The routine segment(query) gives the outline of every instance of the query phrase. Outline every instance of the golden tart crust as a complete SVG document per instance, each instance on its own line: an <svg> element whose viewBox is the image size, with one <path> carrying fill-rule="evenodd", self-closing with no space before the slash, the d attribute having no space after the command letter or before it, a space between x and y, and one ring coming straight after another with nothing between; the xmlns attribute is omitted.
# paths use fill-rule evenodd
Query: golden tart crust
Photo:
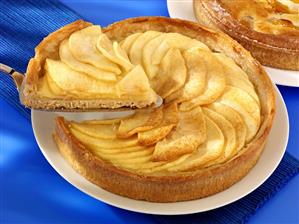
<svg viewBox="0 0 299 224"><path fill-rule="evenodd" d="M239 42L243 46L252 53L252 55L264 65L265 65L277 68L293 70L299 70L299 29L294 26L294 31L280 31L278 33L256 30L239 21L239 20L223 3L230 1L228 0L193 0L193 6L195 15L199 23L215 29L223 31Z"/></svg>
<svg viewBox="0 0 299 224"><path fill-rule="evenodd" d="M62 155L71 165L74 169L90 181L111 192L131 198L156 202L172 202L190 200L205 197L221 191L229 187L244 177L256 163L262 151L273 122L275 111L275 99L274 90L271 82L261 66L250 54L235 41L230 38L225 34L210 30L195 23L176 19L172 19L160 17L142 17L121 21L111 25L104 29L109 38L119 41L134 33L150 30L164 32L175 32L199 40L205 44L214 52L221 52L235 61L247 74L255 89L260 101L261 117L260 128L254 137L231 159L221 164L185 172L165 172L150 174L138 173L115 166L103 160L94 154L74 136L70 129L70 123L61 117L56 119L56 127L54 133L54 138Z"/></svg>

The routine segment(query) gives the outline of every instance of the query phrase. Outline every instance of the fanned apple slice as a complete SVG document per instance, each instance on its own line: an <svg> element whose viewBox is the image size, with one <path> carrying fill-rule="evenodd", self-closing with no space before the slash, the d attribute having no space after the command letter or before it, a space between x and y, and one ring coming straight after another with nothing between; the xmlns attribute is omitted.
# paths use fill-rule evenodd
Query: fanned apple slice
<svg viewBox="0 0 299 224"><path fill-rule="evenodd" d="M153 91L151 87L148 79L141 65L137 65L129 72L118 82L116 86L117 90L117 94L120 96L125 96L129 98L133 96L137 99L138 98L144 99L146 96L146 100L150 102L156 102L157 96L155 92Z"/></svg>
<svg viewBox="0 0 299 224"><path fill-rule="evenodd" d="M164 39L160 44L155 50L152 55L151 62L154 65L159 65L161 62L163 58L167 52L171 47L168 42L165 34L163 35Z"/></svg>
<svg viewBox="0 0 299 224"><path fill-rule="evenodd" d="M184 85L187 75L187 71L184 59L181 53L178 49L174 48L170 48L163 59L162 59L159 71L159 76L157 76L152 80L151 81L152 86L156 93L162 97L163 98L165 98L171 94L176 91Z"/></svg>
<svg viewBox="0 0 299 224"><path fill-rule="evenodd" d="M170 48L176 48L183 51L192 48L197 49L201 49L206 51L210 51L210 50L205 44L201 42L191 38L178 33L167 33L162 35L165 37L165 42L162 42L161 44L156 50L152 56L152 63L155 65L161 64L160 63L162 59L169 49Z"/></svg>
<svg viewBox="0 0 299 224"><path fill-rule="evenodd" d="M119 127L117 131L117 137L122 138L127 138L139 132L149 130L156 127L161 123L163 117L162 106L157 108L144 110L140 111L136 111L134 115L128 118L124 119L121 120Z"/></svg>
<svg viewBox="0 0 299 224"><path fill-rule="evenodd" d="M128 55L130 51L132 45L139 36L143 34L141 33L136 33L132 34L127 37L122 41L120 43L121 48L125 50L127 54Z"/></svg>
<svg viewBox="0 0 299 224"><path fill-rule="evenodd" d="M105 125L109 124L114 125L116 125L120 123L121 119L122 118L117 118L115 119L96 120L90 120L82 121L81 124L92 125L101 125L99 124Z"/></svg>
<svg viewBox="0 0 299 224"><path fill-rule="evenodd" d="M114 63L109 60L105 57L98 51L96 47L97 41L102 32L100 26L90 26L74 33L69 37L69 47L72 54L76 59L82 62L90 64L98 68L118 74L122 73L121 72L120 68Z"/></svg>
<svg viewBox="0 0 299 224"><path fill-rule="evenodd" d="M166 105L165 104L162 110L163 114L163 119L159 126L150 130L141 132L138 132L138 140L139 144L144 145L152 145L165 138L170 132L177 124L179 120L179 114L176 102L172 104Z"/></svg>
<svg viewBox="0 0 299 224"><path fill-rule="evenodd" d="M186 50L194 48L194 49L198 49L205 50L210 52L210 48L205 44L202 42L184 35L177 33L167 33L166 35L167 41L170 45L171 47L175 47L180 49L182 50Z"/></svg>
<svg viewBox="0 0 299 224"><path fill-rule="evenodd" d="M224 93L217 101L221 103L231 107L239 113L246 124L247 128L246 142L250 141L258 131L260 123L260 108L258 104L248 93L241 89L235 87L227 86L226 90Z"/></svg>
<svg viewBox="0 0 299 224"><path fill-rule="evenodd" d="M71 69L61 61L57 61L50 59L46 59L45 69L49 76L55 83L57 86L65 91L82 95L84 93L98 93L110 95L115 95L116 90L113 84L105 83L98 81L87 76L83 73L78 72Z"/></svg>
<svg viewBox="0 0 299 224"><path fill-rule="evenodd" d="M122 49L120 47L117 42L112 42L105 34L101 34L97 42L97 49L108 59L124 68L125 72L126 71L132 70L133 66L129 60L129 59L126 52Z"/></svg>
<svg viewBox="0 0 299 224"><path fill-rule="evenodd" d="M169 125L164 125L160 127L157 127L147 131L139 132L138 133L138 141L140 145L148 146L156 144L159 141L165 138L171 131L175 126L176 125L171 124Z"/></svg>
<svg viewBox="0 0 299 224"><path fill-rule="evenodd" d="M221 63L230 69L231 73L231 74L235 74L239 77L245 81L250 85L253 87L252 83L249 80L248 76L236 63L233 59L229 57L222 53L213 53L218 59Z"/></svg>
<svg viewBox="0 0 299 224"><path fill-rule="evenodd" d="M107 149L112 148L117 148L121 149L122 148L134 146L138 146L138 141L136 137L134 137L126 139L103 139L92 137L79 131L75 129L70 129L72 134L81 142L85 145L86 145L90 147L94 147L107 148Z"/></svg>
<svg viewBox="0 0 299 224"><path fill-rule="evenodd" d="M115 158L112 160L108 157L104 155L101 155L102 158L109 161L111 163L116 166L120 166L122 168L126 168L131 166L131 164L134 164L135 167L141 164L144 164L150 161L151 155L149 155L141 157L133 158L128 158L125 160Z"/></svg>
<svg viewBox="0 0 299 224"><path fill-rule="evenodd" d="M59 50L59 54L61 61L67 65L74 70L80 72L82 72L98 80L103 81L117 81L115 73L106 71L98 68L89 64L83 63L77 60L74 57L70 51L68 43L69 42L68 40L64 40L60 45Z"/></svg>
<svg viewBox="0 0 299 224"><path fill-rule="evenodd" d="M153 148L146 148L142 150L131 152L124 152L114 153L110 154L108 150L102 150L102 148L98 147L94 147L90 148L90 150L97 155L106 159L112 160L110 161L113 162L113 160L124 161L132 159L140 158L144 157L148 157L152 154L153 150Z"/></svg>
<svg viewBox="0 0 299 224"><path fill-rule="evenodd" d="M198 147L196 151L192 153L189 157L184 160L183 161L183 162L169 168L166 170L173 172L192 170L199 168L203 166L207 163L218 158L223 152L224 148L224 141L225 143L224 137L219 127L209 118L205 115L204 116L205 121L206 119L206 124L207 130L206 128L207 136L206 141Z"/></svg>
<svg viewBox="0 0 299 224"><path fill-rule="evenodd" d="M38 89L40 95L44 97L49 97L53 96L53 92L51 91L47 81L47 74L46 74L42 77L41 77L38 83L37 89Z"/></svg>
<svg viewBox="0 0 299 224"><path fill-rule="evenodd" d="M196 150L199 145L205 141L206 137L206 125L203 113L200 107L197 107L190 111L186 112L181 112L179 115L179 122L175 130L172 131L165 139L161 141L156 144L152 159L154 161L167 161L177 159L180 155L191 153Z"/></svg>
<svg viewBox="0 0 299 224"><path fill-rule="evenodd" d="M188 74L186 82L184 86L183 87L172 94L165 99L166 102L174 101L177 102L181 102L189 100L198 96L205 90L206 82L206 77L207 69L201 54L200 55L200 51L185 51L183 54L187 68L187 74Z"/></svg>
<svg viewBox="0 0 299 224"><path fill-rule="evenodd" d="M223 68L223 71L226 77L227 83L229 85L237 87L247 92L252 98L256 100L259 105L259 99L254 89L254 85L250 82L246 73L230 58L224 55L225 54L214 53L214 54L222 64Z"/></svg>
<svg viewBox="0 0 299 224"><path fill-rule="evenodd" d="M61 95L65 96L67 93L68 92L59 87L56 83L51 77L47 71L45 75L44 78L45 76L45 80L47 83L48 88L49 86L49 90L52 94L57 95Z"/></svg>
<svg viewBox="0 0 299 224"><path fill-rule="evenodd" d="M113 124L87 124L72 122L70 127L79 131L92 137L103 139L115 139L117 138L116 133L117 128L118 130L118 123L117 125Z"/></svg>
<svg viewBox="0 0 299 224"><path fill-rule="evenodd" d="M202 107L203 111L210 119L214 121L221 130L224 136L225 141L223 153L216 159L205 164L206 167L212 165L224 162L231 158L234 153L235 153L236 149L236 143L237 145L236 138L236 132L233 126L229 121L225 119L225 117L220 114L209 109Z"/></svg>
<svg viewBox="0 0 299 224"><path fill-rule="evenodd" d="M143 49L147 42L160 35L161 35L161 33L156 31L148 31L136 38L130 49L129 56L131 63L135 65L142 64L143 62L142 55L143 57Z"/></svg>
<svg viewBox="0 0 299 224"><path fill-rule="evenodd" d="M123 148L100 148L100 149L103 153L114 154L128 153L132 153L142 151L148 149L154 150L153 149L153 147L149 147L141 146L137 145L139 146L135 146ZM94 149L98 148L100 147L93 146Z"/></svg>
<svg viewBox="0 0 299 224"><path fill-rule="evenodd" d="M163 51L164 53L164 49L166 49L165 54L169 48L170 48L165 39L165 35L163 34L154 38L148 42L147 43L144 47L143 52L143 64L145 68L145 70L147 74L150 79L154 78L156 74L157 74L159 69L159 65L155 64L152 63L152 58L155 51Z"/></svg>
<svg viewBox="0 0 299 224"><path fill-rule="evenodd" d="M182 103L180 108L182 111L186 111L200 105L204 105L209 104L217 100L223 93L225 89L226 85L226 79L223 73L223 69L217 58L211 53L206 51L201 51L201 55L202 53L204 59L207 66L207 78L206 87L202 94L197 97L190 100ZM194 50L198 51L200 50L196 49Z"/></svg>
<svg viewBox="0 0 299 224"><path fill-rule="evenodd" d="M236 153L242 149L245 144L247 129L246 125L243 120L239 113L230 107L220 103L216 102L205 107L216 112L224 116L233 126L236 132Z"/></svg>

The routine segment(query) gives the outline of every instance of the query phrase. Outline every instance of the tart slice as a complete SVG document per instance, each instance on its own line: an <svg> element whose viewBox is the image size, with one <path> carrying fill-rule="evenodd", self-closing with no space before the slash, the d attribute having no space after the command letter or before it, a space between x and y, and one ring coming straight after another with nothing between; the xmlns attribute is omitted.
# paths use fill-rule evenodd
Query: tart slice
<svg viewBox="0 0 299 224"><path fill-rule="evenodd" d="M95 184L111 192L131 198L157 202L171 202L189 200L205 197L226 189L244 177L259 159L271 127L275 111L275 98L272 83L259 63L240 45L226 35L205 28L195 23L181 20L158 17L143 17L121 21L106 28L105 32L108 38L116 39L132 61L133 66L140 65L144 67L150 83L154 90L164 98L164 104L157 108L138 109L134 114L124 118L113 120L95 120L79 122L69 121L60 116L56 119L54 138L62 155L76 171Z"/></svg>
<svg viewBox="0 0 299 224"><path fill-rule="evenodd" d="M299 70L299 2L296 0L242 0L238 1L228 0L194 0L193 3L195 15L199 23L223 31L238 41L248 50L264 65L277 68L293 70Z"/></svg>
<svg viewBox="0 0 299 224"><path fill-rule="evenodd" d="M151 86L142 64L133 64L129 58L126 51L120 46L118 42L108 38L101 28L85 21L79 20L60 29L46 37L35 49L35 56L30 60L20 93L21 100L24 105L35 109L52 110L82 111L89 110L128 108L142 108L155 104L157 96Z"/></svg>

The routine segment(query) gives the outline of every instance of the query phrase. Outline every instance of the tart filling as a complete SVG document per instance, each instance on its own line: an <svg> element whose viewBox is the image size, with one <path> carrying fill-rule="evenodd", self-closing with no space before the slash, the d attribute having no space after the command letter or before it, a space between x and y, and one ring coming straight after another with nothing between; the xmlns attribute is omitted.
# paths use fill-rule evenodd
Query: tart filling
<svg viewBox="0 0 299 224"><path fill-rule="evenodd" d="M108 26L103 32L112 40L116 41L127 56L131 65L125 64L123 66L139 66L143 68L150 86L164 101L160 107L137 110L134 114L121 119L107 120L93 120L80 122L68 121L61 117L56 118L54 138L62 155L76 171L95 184L111 192L135 199L159 202L175 202L205 197L224 190L244 177L255 164L261 153L272 124L275 111L275 96L271 82L258 62L241 46L226 35L187 21L158 17L143 17L125 20Z"/></svg>
<svg viewBox="0 0 299 224"><path fill-rule="evenodd" d="M81 123L69 122L68 127L71 134L96 156L117 167L136 173L158 175L167 173L188 172L224 163L239 153L247 143L251 141L259 129L261 120L260 109L260 101L253 85L244 71L230 58L220 53L212 52L206 45L201 42L178 33L166 33L155 31L148 31L141 33L133 33L120 42L120 46L128 57L131 66L143 66L152 88L168 102L157 108L137 111L134 115L119 120L87 121Z"/></svg>

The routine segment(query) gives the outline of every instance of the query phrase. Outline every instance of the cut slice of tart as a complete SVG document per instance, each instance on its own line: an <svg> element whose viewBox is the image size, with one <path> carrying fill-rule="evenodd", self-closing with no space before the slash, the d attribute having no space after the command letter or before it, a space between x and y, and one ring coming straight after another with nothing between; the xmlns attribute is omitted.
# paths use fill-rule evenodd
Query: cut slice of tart
<svg viewBox="0 0 299 224"><path fill-rule="evenodd" d="M63 27L48 36L35 48L35 56L30 60L20 93L21 102L26 106L34 109L51 110L82 111L107 109L136 108L144 108L155 104L157 100L157 95L151 87L149 80L142 65L132 63L124 49L116 41L109 39L100 27L84 21L80 20Z"/></svg>
<svg viewBox="0 0 299 224"><path fill-rule="evenodd" d="M158 17L144 17L120 21L104 29L107 38L118 42L126 54L112 51L118 46L103 46L102 51L123 69L128 69L131 65L123 61L133 59L133 66L143 68L151 86L164 98L164 104L157 108L138 109L134 114L117 120L98 120L79 122L69 121L60 116L56 120L54 138L62 155L76 171L92 182L109 191L130 198L158 202L171 202L189 200L205 197L224 190L243 178L256 163L262 151L271 127L275 111L275 96L272 84L262 67L249 53L236 42L222 33L210 30L195 23L181 20Z"/></svg>
<svg viewBox="0 0 299 224"><path fill-rule="evenodd" d="M226 33L243 45L256 58L264 65L277 68L293 70L299 70L299 2L296 0L242 0L238 1L228 0L193 0L194 13L199 23L215 29L220 30Z"/></svg>

